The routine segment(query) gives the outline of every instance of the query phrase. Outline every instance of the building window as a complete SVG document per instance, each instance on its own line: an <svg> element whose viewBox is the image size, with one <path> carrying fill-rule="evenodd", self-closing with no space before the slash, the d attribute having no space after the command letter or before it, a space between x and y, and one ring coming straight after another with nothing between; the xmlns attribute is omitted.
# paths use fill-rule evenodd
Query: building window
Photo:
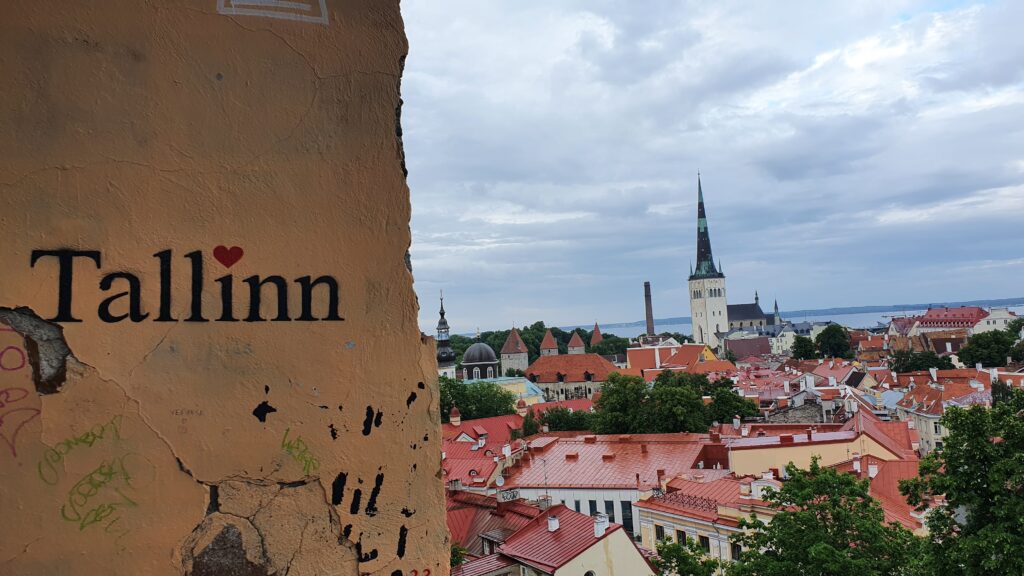
<svg viewBox="0 0 1024 576"><path fill-rule="evenodd" d="M701 547L707 555L710 553L710 540L708 536L699 536L699 542Z"/></svg>
<svg viewBox="0 0 1024 576"><path fill-rule="evenodd" d="M685 531L681 530L676 530L676 538L677 542L681 544L685 544L687 537Z"/></svg>
<svg viewBox="0 0 1024 576"><path fill-rule="evenodd" d="M487 378L493 378L494 376L493 367L488 367L487 370Z"/></svg>
<svg viewBox="0 0 1024 576"><path fill-rule="evenodd" d="M480 377L480 370L478 367L473 369L473 379L479 379Z"/></svg>
<svg viewBox="0 0 1024 576"><path fill-rule="evenodd" d="M935 444L935 450L941 451L943 448L943 442L941 441L936 441Z"/></svg>
<svg viewBox="0 0 1024 576"><path fill-rule="evenodd" d="M598 512L597 500L589 500L589 515L593 516L594 515Z"/></svg>
<svg viewBox="0 0 1024 576"><path fill-rule="evenodd" d="M737 543L731 543L731 559L735 561L739 561L742 551L742 546Z"/></svg>
<svg viewBox="0 0 1024 576"><path fill-rule="evenodd" d="M942 428L940 424L936 422L935 424L934 422L934 430L935 434L942 434Z"/></svg>
<svg viewBox="0 0 1024 576"><path fill-rule="evenodd" d="M580 500L575 500L574 503L574 508L576 512L580 512L580 507L581 503Z"/></svg>
<svg viewBox="0 0 1024 576"><path fill-rule="evenodd" d="M665 531L663 526L655 524L655 535L656 541L662 541L665 537Z"/></svg>
<svg viewBox="0 0 1024 576"><path fill-rule="evenodd" d="M614 505L614 501L610 500L604 500L605 513L612 522L617 522L616 518Z"/></svg>
<svg viewBox="0 0 1024 576"><path fill-rule="evenodd" d="M624 528L632 538L634 535L633 530L632 507L630 501L620 501L622 513L622 524Z"/></svg>

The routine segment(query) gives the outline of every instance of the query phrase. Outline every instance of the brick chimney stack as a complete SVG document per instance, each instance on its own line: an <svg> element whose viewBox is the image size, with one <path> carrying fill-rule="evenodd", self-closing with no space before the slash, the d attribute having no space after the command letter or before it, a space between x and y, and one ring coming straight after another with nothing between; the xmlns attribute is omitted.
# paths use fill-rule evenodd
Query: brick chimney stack
<svg viewBox="0 0 1024 576"><path fill-rule="evenodd" d="M644 284L645 306L646 316L646 335L654 337L655 333L651 289L650 281L645 281Z"/></svg>

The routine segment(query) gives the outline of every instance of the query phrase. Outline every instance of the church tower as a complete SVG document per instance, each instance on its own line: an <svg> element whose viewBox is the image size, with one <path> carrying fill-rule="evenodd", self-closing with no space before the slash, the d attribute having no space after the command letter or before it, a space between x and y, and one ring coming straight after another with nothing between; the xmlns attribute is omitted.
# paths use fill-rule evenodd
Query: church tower
<svg viewBox="0 0 1024 576"><path fill-rule="evenodd" d="M724 273L714 264L699 172L698 175L697 251L696 267L692 269L689 278L691 319L694 339L696 343L703 343L717 349L719 342L717 333L729 331L729 324Z"/></svg>
<svg viewBox="0 0 1024 576"><path fill-rule="evenodd" d="M443 292L441 298L440 317L437 326L437 332L436 345L437 353L438 375L454 379L456 377L455 372L455 365L456 355L450 344L449 337L449 326L445 316L445 312L443 304Z"/></svg>

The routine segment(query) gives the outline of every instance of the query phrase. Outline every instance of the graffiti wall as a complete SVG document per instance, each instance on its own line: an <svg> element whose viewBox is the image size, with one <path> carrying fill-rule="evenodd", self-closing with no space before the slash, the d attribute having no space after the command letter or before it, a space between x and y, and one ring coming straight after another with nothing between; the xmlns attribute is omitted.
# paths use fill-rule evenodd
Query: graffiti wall
<svg viewBox="0 0 1024 576"><path fill-rule="evenodd" d="M397 1L363 0L277 1L207 0L68 2L37 0L9 2L0 21L3 86L0 95L0 506L0 574L282 575L447 573L448 553L443 513L433 343L421 338L408 260L410 207L401 138L400 80L407 47Z"/></svg>

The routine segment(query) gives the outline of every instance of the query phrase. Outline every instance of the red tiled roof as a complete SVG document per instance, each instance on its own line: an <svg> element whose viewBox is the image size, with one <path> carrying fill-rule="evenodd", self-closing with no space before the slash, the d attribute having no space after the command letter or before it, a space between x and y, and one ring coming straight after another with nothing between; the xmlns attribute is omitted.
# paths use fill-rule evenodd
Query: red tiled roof
<svg viewBox="0 0 1024 576"><path fill-rule="evenodd" d="M548 573L552 573L590 548L595 544L622 527L618 524L610 523L604 534L598 538L594 534L594 521L591 517L578 513L560 504L551 507L506 540L499 548L499 552L520 562L537 568ZM559 528L553 532L548 531L548 520L549 516L558 516Z"/></svg>
<svg viewBox="0 0 1024 576"><path fill-rule="evenodd" d="M837 471L854 474L861 478L869 478L869 494L878 501L883 510L885 522L897 522L911 530L922 529L923 523L914 516L914 508L908 504L905 498L899 491L899 481L912 478L918 475L919 460L903 460L885 461L869 455L864 455L861 459L861 469L859 473L853 470L853 460L849 460L833 465ZM875 477L870 479L870 471L873 466L877 471Z"/></svg>
<svg viewBox="0 0 1024 576"><path fill-rule="evenodd" d="M917 413L938 416L944 414L944 406L946 402L954 402L959 399L968 397L978 392L991 391L990 378L983 377L988 373L974 371L978 378L945 378L940 375L937 383L933 384L927 375L920 380L915 380L913 389L907 388L904 397L897 402L898 407ZM971 381L981 385L981 390L971 385ZM898 380L904 375L899 373Z"/></svg>
<svg viewBox="0 0 1024 576"><path fill-rule="evenodd" d="M741 499L741 487L744 483L749 484L753 478L739 479L729 476L712 480L674 479L667 483L668 491L664 495L637 502L636 507L661 511L701 520L734 526L738 524L734 518L720 517L718 513L718 505L736 508L742 505L755 505L768 506L765 502L752 498ZM781 489L781 483L772 480L773 487Z"/></svg>
<svg viewBox="0 0 1024 576"><path fill-rule="evenodd" d="M510 469L511 475L506 479L509 487L552 487L645 489L660 486L657 471L662 470L667 478L683 473L697 472L695 461L708 441L708 435L679 434L590 435L566 437L544 435L531 439L530 453ZM547 464L537 460L539 455ZM706 474L714 470L702 470Z"/></svg>
<svg viewBox="0 0 1024 576"><path fill-rule="evenodd" d="M505 568L516 565L515 561L505 556L497 553L482 557L452 568L451 572L451 576L483 576L499 570Z"/></svg>
<svg viewBox="0 0 1024 576"><path fill-rule="evenodd" d="M627 358L627 363L630 369L653 369L662 366L666 361L680 350L681 346L653 346L649 347L641 347L627 348L626 352Z"/></svg>
<svg viewBox="0 0 1024 576"><path fill-rule="evenodd" d="M595 346L603 341L603 336L597 323L595 322L594 328L591 336L590 345L591 347Z"/></svg>
<svg viewBox="0 0 1024 576"><path fill-rule="evenodd" d="M756 337L752 338L729 339L725 340L725 347L730 350L738 357L742 357L754 355L771 354L771 344L768 337Z"/></svg>
<svg viewBox="0 0 1024 576"><path fill-rule="evenodd" d="M560 383L559 374L564 382L604 382L611 372L619 371L614 365L600 355L594 354L574 354L572 355L557 355L541 356L532 364L528 367L525 373L528 378L537 383ZM585 378L589 372L590 379Z"/></svg>
<svg viewBox="0 0 1024 576"><path fill-rule="evenodd" d="M510 333L499 354L515 354L528 353L528 349L519 332L516 328L513 328Z"/></svg>
<svg viewBox="0 0 1024 576"><path fill-rule="evenodd" d="M934 308L928 309L924 315L920 317L920 325L926 327L970 327L975 325L979 321L987 317L990 313L979 307L961 307L959 308Z"/></svg>
<svg viewBox="0 0 1024 576"><path fill-rule="evenodd" d="M543 338L540 346L540 350L556 349L558 348L557 343L550 329L548 329L545 334Z"/></svg>
<svg viewBox="0 0 1024 576"><path fill-rule="evenodd" d="M820 376L824 378L835 377L838 383L844 383L846 380L856 369L853 365L840 359L827 360L813 369L811 373Z"/></svg>
<svg viewBox="0 0 1024 576"><path fill-rule="evenodd" d="M588 412L592 410L593 404L592 399L582 398L577 399L563 400L558 401L535 403L528 408L536 415L539 415L553 408L565 408L573 412L582 411Z"/></svg>
<svg viewBox="0 0 1024 576"><path fill-rule="evenodd" d="M571 338L568 344L568 347L573 348L581 348L586 347L581 337L578 332L574 330Z"/></svg>
<svg viewBox="0 0 1024 576"><path fill-rule="evenodd" d="M486 433L488 437L488 443L495 443L502 444L510 440L512 430L521 430L523 417L516 414L505 415L487 418L468 420L461 420L459 427L449 423L442 423L442 438L446 440L452 440L464 433L477 440L481 434Z"/></svg>
<svg viewBox="0 0 1024 576"><path fill-rule="evenodd" d="M495 497L463 491L447 492L447 525L453 542L465 548L472 554L478 556L484 552L479 535L497 530L514 532L529 523L529 521L541 514L541 510L522 501L504 503L499 506Z"/></svg>

